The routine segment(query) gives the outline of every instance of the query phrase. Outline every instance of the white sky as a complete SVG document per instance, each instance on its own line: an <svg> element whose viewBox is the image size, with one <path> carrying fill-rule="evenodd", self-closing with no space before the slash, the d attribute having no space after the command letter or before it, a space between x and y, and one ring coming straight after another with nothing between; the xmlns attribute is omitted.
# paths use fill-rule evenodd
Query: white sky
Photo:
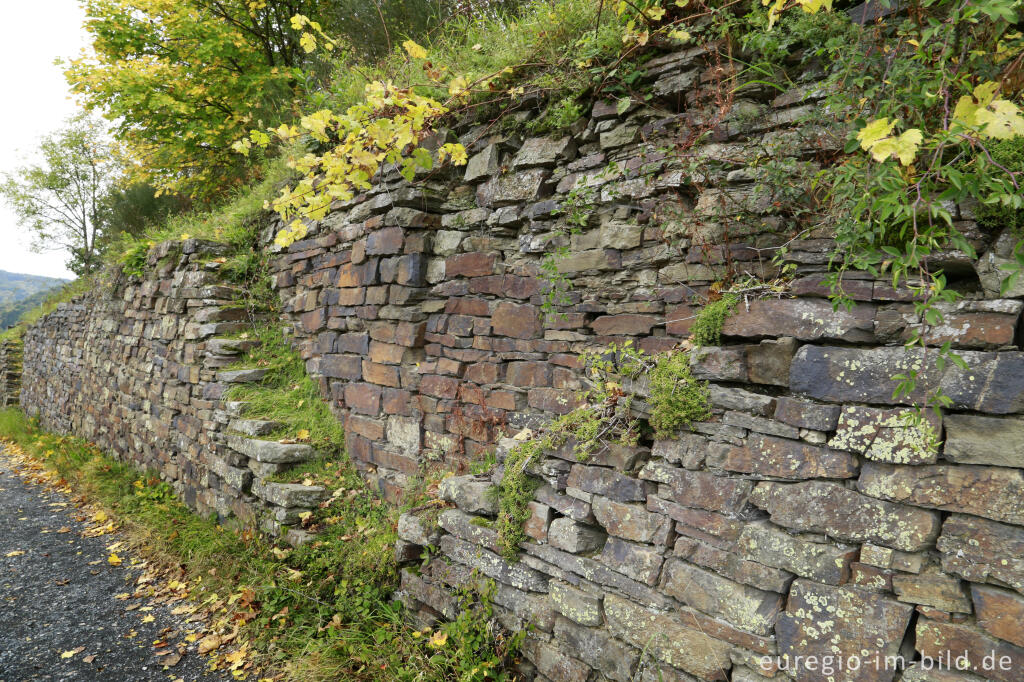
<svg viewBox="0 0 1024 682"><path fill-rule="evenodd" d="M0 115L0 172L8 172L23 164L41 136L59 127L63 120L77 111L75 105L68 97L68 89L60 69L52 63L57 58L76 57L86 41L86 34L82 26L84 15L77 0L33 0L29 2L8 2L4 3L0 32L0 81L6 96ZM29 241L24 229L18 226L14 215L4 201L0 201L0 270L57 277L74 278L64 265L66 254L59 252L37 254L28 250Z"/></svg>

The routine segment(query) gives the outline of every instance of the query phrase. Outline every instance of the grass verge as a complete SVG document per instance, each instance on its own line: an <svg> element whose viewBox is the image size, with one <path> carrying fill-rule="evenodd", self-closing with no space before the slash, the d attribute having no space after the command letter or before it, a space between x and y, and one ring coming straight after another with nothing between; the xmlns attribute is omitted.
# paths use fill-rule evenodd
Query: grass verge
<svg viewBox="0 0 1024 682"><path fill-rule="evenodd" d="M479 605L455 621L431 630L414 630L405 623L402 605L391 597L399 579L392 549L396 538L397 510L374 496L351 466L340 460L318 474L320 483L329 483L333 495L310 519L319 531L316 539L295 550L278 548L249 532L238 533L192 513L173 493L169 485L108 456L81 439L44 432L17 409L0 410L0 435L65 480L84 499L106 510L123 527L130 545L145 558L183 572L197 602L216 605L212 634L236 632L231 651L217 650L209 665L225 669L232 667L231 652L248 651L246 666L237 667L236 678L247 679L259 668L274 679L384 681L506 680L503 664L515 651L510 641L495 635L486 596L473 595Z"/></svg>

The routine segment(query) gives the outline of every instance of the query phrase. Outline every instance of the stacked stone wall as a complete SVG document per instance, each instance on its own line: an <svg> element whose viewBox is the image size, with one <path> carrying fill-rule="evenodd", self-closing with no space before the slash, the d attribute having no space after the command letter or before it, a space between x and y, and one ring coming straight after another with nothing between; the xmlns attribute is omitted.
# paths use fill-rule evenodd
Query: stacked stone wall
<svg viewBox="0 0 1024 682"><path fill-rule="evenodd" d="M849 273L843 285L853 305L834 310L824 281L835 245L828 230L800 218L811 200L806 177L842 149L842 136L813 121L822 96L813 72L795 75L792 89L718 87L734 70L698 48L654 57L637 88L652 95L644 104L600 101L569 130L542 136L496 125L468 125L448 134L465 142L471 156L466 169L430 171L408 184L395 173L311 227L307 238L273 254L273 276L296 347L345 424L348 454L386 498L394 500L425 471L441 465L458 471L438 491L448 505L438 519L402 516L397 553L418 565L424 547L434 548L431 562L403 571L401 596L423 623L456 615L456 590L485 578L495 581L495 612L507 628L529 628L521 672L542 681L635 680L930 680L1024 680L1024 363L1018 332L1024 289L999 294L1000 265L1012 257L1012 238L978 230L969 206L957 208L957 224L982 258L951 252L934 256L964 300L946 307L943 325L925 330L928 352L902 347L918 328L913 292L864 273ZM23 404L51 426L84 436L177 482L197 507L241 514L263 487L265 447L233 430L220 399L228 383L214 338L233 322L232 296L212 291L210 258L187 252L161 275L61 307L26 333ZM538 482L518 562L498 554L493 493L515 434L572 410L582 385L579 354L625 341L652 353L677 349L688 338L695 315L720 284L751 279L750 291L724 323L721 345L691 350L693 374L709 382L713 417L674 437L607 449L579 462L568 449L548 453L527 472ZM940 416L927 416L937 447L904 414L937 387L951 400ZM973 673L927 671L919 660L967 652ZM470 476L463 467L493 450L500 464L488 475ZM967 365L936 364L936 347L948 342ZM893 375L917 372L915 390L896 396ZM525 123L540 114L527 100L509 117ZM573 287L550 298L552 268ZM886 656L919 662L903 673Z"/></svg>

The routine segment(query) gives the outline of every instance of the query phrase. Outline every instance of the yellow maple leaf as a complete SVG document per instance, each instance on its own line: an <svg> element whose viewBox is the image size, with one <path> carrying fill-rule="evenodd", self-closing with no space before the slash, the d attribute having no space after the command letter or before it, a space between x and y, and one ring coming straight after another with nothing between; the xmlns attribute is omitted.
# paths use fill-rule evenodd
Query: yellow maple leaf
<svg viewBox="0 0 1024 682"><path fill-rule="evenodd" d="M155 616L151 614L150 614L143 617L142 620L143 623L147 623L154 622L155 620Z"/></svg>
<svg viewBox="0 0 1024 682"><path fill-rule="evenodd" d="M108 557L108 563L113 566L119 566L122 564L122 560L115 552Z"/></svg>
<svg viewBox="0 0 1024 682"><path fill-rule="evenodd" d="M425 49L414 41L412 40L407 40L403 42L403 47L410 57L417 59L427 59L428 55Z"/></svg>
<svg viewBox="0 0 1024 682"><path fill-rule="evenodd" d="M876 161L883 161L895 155L903 166L907 166L912 163L923 139L922 131L916 129L909 129L897 137L888 137L872 145L870 152Z"/></svg>
<svg viewBox="0 0 1024 682"><path fill-rule="evenodd" d="M864 151L868 151L879 141L889 136L889 135L898 122L898 119L890 122L888 118L880 118L866 124L857 134L856 139L860 141L860 146Z"/></svg>

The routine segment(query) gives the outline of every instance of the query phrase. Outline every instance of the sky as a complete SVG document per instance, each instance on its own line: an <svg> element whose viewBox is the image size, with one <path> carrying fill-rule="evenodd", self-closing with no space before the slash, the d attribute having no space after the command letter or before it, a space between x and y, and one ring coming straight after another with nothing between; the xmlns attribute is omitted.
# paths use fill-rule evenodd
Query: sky
<svg viewBox="0 0 1024 682"><path fill-rule="evenodd" d="M57 57L68 58L77 55L86 42L86 34L82 26L84 15L77 0L34 0L30 2L4 2L4 17L0 24L0 80L6 95L0 115L0 173L12 171L25 162L41 136L58 128L64 119L76 113L76 106L69 98L68 88L61 71L53 62ZM5 203L0 199L0 270L56 277L74 278L64 265L67 255L60 252L34 253L29 250L29 240L25 229L18 226L15 215Z"/></svg>

